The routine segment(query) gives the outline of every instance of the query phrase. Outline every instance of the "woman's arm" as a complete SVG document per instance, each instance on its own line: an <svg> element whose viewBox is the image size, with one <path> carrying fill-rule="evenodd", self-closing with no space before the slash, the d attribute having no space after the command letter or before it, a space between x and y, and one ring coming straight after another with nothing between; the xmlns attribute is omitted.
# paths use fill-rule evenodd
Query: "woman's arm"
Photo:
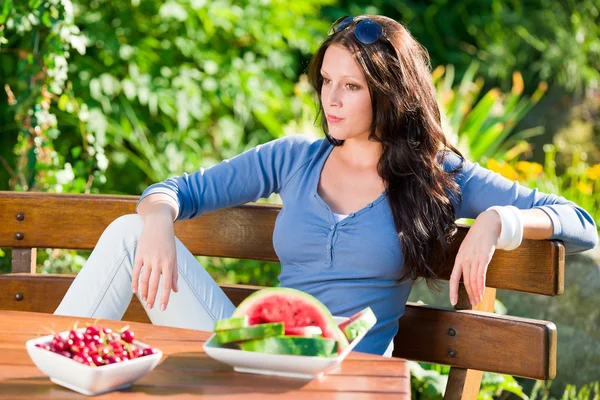
<svg viewBox="0 0 600 400"><path fill-rule="evenodd" d="M518 208L524 224L523 237L533 239L554 239L563 241L567 253L581 252L595 247L598 243L598 234L594 220L588 212L574 203L560 196L541 192L537 189L530 189L508 179L497 173L482 167L465 159L462 169L455 178L462 192L462 199L452 198L457 218L476 218L492 206L506 206L511 205ZM444 163L444 167L447 171L459 168L461 160L457 155L448 153Z"/></svg>
<svg viewBox="0 0 600 400"><path fill-rule="evenodd" d="M547 213L538 208L527 210L519 210L520 215L523 222L523 238L539 240L548 239L552 236L553 230L553 223Z"/></svg>
<svg viewBox="0 0 600 400"><path fill-rule="evenodd" d="M298 169L310 160L318 145L315 140L306 136L292 135L257 146L237 156L206 169L202 168L195 172L168 179L150 186L143 192L136 209L138 213L144 213L161 205L170 211L175 209L174 220L190 219L205 213L253 201L279 192Z"/></svg>
<svg viewBox="0 0 600 400"><path fill-rule="evenodd" d="M520 216L523 223L523 239L529 239L540 240L549 239L553 233L553 224L548 214L538 208L532 208L534 209L523 210L519 210ZM493 210L488 210L483 213L478 217L484 217L482 214L489 214L489 216L485 218L495 225L499 237L501 228L501 219L497 212Z"/></svg>
<svg viewBox="0 0 600 400"><path fill-rule="evenodd" d="M450 302L455 305L458 298L458 287L461 276L470 300L473 306L480 302L484 293L487 268L496 248L511 249L518 247L521 238L536 239L556 239L562 241L568 254L594 248L598 243L598 236L594 220L587 211L562 197L551 194L542 193L537 190L524 187L496 173L465 160L456 178L462 193L461 198L451 198L458 218L476 218L462 243L457 254L450 279ZM448 153L448 157L444 160L444 169L447 171L459 169L462 160L456 155Z"/></svg>
<svg viewBox="0 0 600 400"><path fill-rule="evenodd" d="M144 221L149 214L162 214L170 216L171 220L174 221L179 213L179 205L171 196L161 193L155 193L147 196L138 202L137 207L137 212Z"/></svg>

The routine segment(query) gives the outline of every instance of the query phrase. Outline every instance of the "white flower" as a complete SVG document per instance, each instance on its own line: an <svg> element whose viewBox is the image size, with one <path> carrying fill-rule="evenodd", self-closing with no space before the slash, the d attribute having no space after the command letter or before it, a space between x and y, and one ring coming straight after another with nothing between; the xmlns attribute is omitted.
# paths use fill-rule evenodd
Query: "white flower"
<svg viewBox="0 0 600 400"><path fill-rule="evenodd" d="M97 164L99 169L103 171L105 171L107 168L109 163L108 158L104 155L106 154L98 152L96 155Z"/></svg>
<svg viewBox="0 0 600 400"><path fill-rule="evenodd" d="M65 163L64 169L57 172L56 172L55 176L57 181L57 184L61 185L65 185L73 181L75 177L72 167L70 163Z"/></svg>

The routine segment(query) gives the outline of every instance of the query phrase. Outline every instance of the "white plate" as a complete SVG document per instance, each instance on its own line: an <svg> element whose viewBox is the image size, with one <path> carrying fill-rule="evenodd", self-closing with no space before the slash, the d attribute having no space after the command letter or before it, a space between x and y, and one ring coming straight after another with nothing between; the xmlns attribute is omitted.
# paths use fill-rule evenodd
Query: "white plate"
<svg viewBox="0 0 600 400"><path fill-rule="evenodd" d="M207 340L203 346L204 351L211 357L233 367L235 371L247 373L270 375L307 379L318 378L337 367L368 332L364 332L351 342L349 347L336 357L325 357L273 354L246 351L239 349L226 348L221 345L214 334ZM347 317L334 317L334 321L338 324L348 319Z"/></svg>
<svg viewBox="0 0 600 400"><path fill-rule="evenodd" d="M162 352L157 349L158 353L114 364L97 367L88 366L77 362L69 358L35 346L37 343L48 344L52 341L53 335L48 335L26 341L26 348L29 355L36 366L55 383L85 395L90 396L126 388L156 367L162 357ZM134 340L135 345L144 348L150 346ZM59 333L62 338L68 337L69 331ZM81 328L77 330L82 332L86 328Z"/></svg>

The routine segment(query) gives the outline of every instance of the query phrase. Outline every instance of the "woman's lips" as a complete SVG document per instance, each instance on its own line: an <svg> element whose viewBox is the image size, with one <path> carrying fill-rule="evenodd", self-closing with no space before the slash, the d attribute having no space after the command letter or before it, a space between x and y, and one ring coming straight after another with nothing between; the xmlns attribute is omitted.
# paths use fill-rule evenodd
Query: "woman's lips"
<svg viewBox="0 0 600 400"><path fill-rule="evenodd" d="M336 123L340 122L344 120L344 118L339 118L329 114L327 114L326 117L328 122L331 123Z"/></svg>

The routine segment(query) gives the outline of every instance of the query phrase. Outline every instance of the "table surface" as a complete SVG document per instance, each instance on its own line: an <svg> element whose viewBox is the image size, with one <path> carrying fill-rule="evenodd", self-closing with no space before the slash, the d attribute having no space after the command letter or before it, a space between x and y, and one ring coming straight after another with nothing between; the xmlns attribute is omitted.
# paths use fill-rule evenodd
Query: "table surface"
<svg viewBox="0 0 600 400"><path fill-rule="evenodd" d="M241 373L235 372L232 367L214 360L204 353L202 345L213 333L200 331L159 326L136 322L96 320L37 313L0 310L0 399L48 399L87 398L85 396L52 383L33 363L27 353L25 346L26 340L56 332L68 330L78 321L79 326L94 322L117 330L128 324L134 331L137 339L162 350L163 358L156 368L127 389L93 397L96 398L137 399L153 397L184 398L245 399L356 399L410 399L410 374L407 361L399 358L389 358L357 352L351 352L338 368L318 379L308 380Z"/></svg>

